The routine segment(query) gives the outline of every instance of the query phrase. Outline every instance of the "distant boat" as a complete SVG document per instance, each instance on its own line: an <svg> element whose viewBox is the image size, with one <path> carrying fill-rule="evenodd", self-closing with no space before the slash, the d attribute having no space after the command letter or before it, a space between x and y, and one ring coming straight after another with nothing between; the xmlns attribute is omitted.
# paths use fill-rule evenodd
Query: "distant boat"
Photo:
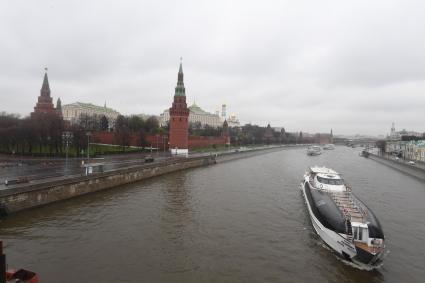
<svg viewBox="0 0 425 283"><path fill-rule="evenodd" d="M311 167L305 174L300 187L303 193L312 224L316 232L326 244L344 259L360 267L371 268L379 267L384 254L384 233L378 220L371 210L354 195L339 174L333 170L325 167Z"/></svg>
<svg viewBox="0 0 425 283"><path fill-rule="evenodd" d="M366 150L362 150L362 153L361 151L360 156L367 158L369 157L369 152Z"/></svg>
<svg viewBox="0 0 425 283"><path fill-rule="evenodd" d="M327 144L323 146L323 149L326 150L334 150L335 148L334 144Z"/></svg>
<svg viewBox="0 0 425 283"><path fill-rule="evenodd" d="M320 155L322 152L321 148L318 146L312 146L308 147L307 151L307 155L313 156L318 155Z"/></svg>

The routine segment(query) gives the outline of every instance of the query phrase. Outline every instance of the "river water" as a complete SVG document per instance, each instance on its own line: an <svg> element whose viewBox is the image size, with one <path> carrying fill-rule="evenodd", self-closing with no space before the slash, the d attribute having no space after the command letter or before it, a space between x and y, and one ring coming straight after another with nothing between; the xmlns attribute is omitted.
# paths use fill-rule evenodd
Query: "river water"
<svg viewBox="0 0 425 283"><path fill-rule="evenodd" d="M326 151L320 156L307 156L304 149L289 149L172 174L90 195L19 213L1 220L0 236L5 242L9 266L24 267L40 273L41 282L420 282L425 279L425 184L374 161L357 156L360 150L338 146L334 151ZM381 268L374 271L357 270L341 261L326 248L314 232L300 191L298 187L305 169L311 165L326 165L342 173L355 192L375 213L380 220L385 233L388 253Z"/></svg>

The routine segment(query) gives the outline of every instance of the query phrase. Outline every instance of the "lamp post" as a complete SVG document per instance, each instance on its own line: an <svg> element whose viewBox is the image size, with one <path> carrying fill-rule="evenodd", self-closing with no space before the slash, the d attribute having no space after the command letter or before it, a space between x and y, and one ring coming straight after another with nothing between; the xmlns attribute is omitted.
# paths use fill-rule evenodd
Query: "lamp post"
<svg viewBox="0 0 425 283"><path fill-rule="evenodd" d="M90 147L89 149L90 144L90 140L91 132L88 132L86 133L87 137L87 142L88 140L87 145L87 163L89 163L89 159Z"/></svg>
<svg viewBox="0 0 425 283"><path fill-rule="evenodd" d="M66 174L68 174L68 151L69 145L73 136L72 132L66 131L65 130L62 134L62 140L65 145L66 153Z"/></svg>
<svg viewBox="0 0 425 283"><path fill-rule="evenodd" d="M165 155L166 147L167 136L163 135L162 137L163 141L163 151Z"/></svg>
<svg viewBox="0 0 425 283"><path fill-rule="evenodd" d="M157 155L156 153L157 157L159 153L159 136L160 135L156 134L156 147Z"/></svg>

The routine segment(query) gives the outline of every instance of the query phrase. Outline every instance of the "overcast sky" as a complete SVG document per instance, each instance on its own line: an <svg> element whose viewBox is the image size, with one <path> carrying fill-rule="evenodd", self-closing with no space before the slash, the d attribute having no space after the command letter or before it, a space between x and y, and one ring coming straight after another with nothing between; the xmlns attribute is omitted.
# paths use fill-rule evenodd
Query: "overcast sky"
<svg viewBox="0 0 425 283"><path fill-rule="evenodd" d="M213 112L223 103L228 104L228 113L235 113L242 122L262 125L283 126L289 131L329 132L332 127L335 134L387 134L394 120L398 130L403 128L425 132L425 1L392 0L318 1L246 1L203 1L199 0L185 1L51 1L1 0L0 8L0 110L27 115L32 111L41 87L44 69L47 65L52 96L56 100L59 96L64 104L80 101L111 107L125 114L145 113L158 115L171 105L177 78L179 60L182 56L188 105L194 101L205 110Z"/></svg>

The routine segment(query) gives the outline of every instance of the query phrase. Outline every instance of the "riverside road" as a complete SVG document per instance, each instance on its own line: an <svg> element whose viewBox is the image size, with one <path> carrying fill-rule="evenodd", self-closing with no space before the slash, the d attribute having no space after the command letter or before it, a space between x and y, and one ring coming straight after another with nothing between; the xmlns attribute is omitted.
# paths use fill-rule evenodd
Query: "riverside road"
<svg viewBox="0 0 425 283"><path fill-rule="evenodd" d="M307 156L304 148L291 148L195 169L177 172L112 189L13 214L1 220L0 237L4 241L9 266L25 267L38 273L42 282L340 282L422 282L425 275L423 255L425 251L425 183L370 159L359 157L360 149L338 147L319 156ZM344 179L352 186L353 192L373 210L382 224L386 238L387 255L381 268L374 271L358 270L341 261L327 249L314 232L299 187L303 174L308 166L325 165L343 174Z"/></svg>
<svg viewBox="0 0 425 283"><path fill-rule="evenodd" d="M82 166L82 160L87 164L87 159L77 158L71 158L67 161L64 159L56 159L52 158L48 159L26 159L12 158L6 159L5 156L3 160L0 164L0 191L2 188L2 184L7 180L15 179L24 177L33 180L46 179L52 177L59 177L69 175L76 175L84 173L84 169ZM153 156L155 161L154 162L170 158L169 153L162 153L142 154L131 154L111 155L103 157L89 158L90 163L96 163L103 164L103 171L111 170L129 166L141 164L145 163L144 158L148 155Z"/></svg>

